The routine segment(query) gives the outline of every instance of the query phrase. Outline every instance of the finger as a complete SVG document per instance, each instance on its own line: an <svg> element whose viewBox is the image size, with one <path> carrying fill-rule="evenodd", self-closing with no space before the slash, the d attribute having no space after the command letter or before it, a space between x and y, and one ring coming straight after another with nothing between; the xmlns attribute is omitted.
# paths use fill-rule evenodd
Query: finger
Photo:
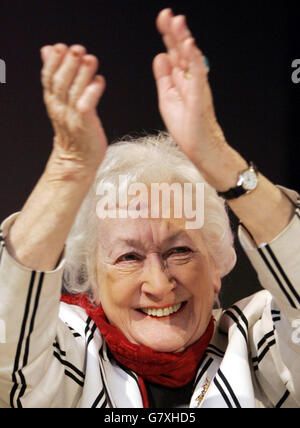
<svg viewBox="0 0 300 428"><path fill-rule="evenodd" d="M158 15L157 19L156 20L156 24L158 31L162 34L160 35L164 35L169 31L170 25L170 21L173 16L173 13L171 9L167 8L168 9L163 9Z"/></svg>
<svg viewBox="0 0 300 428"><path fill-rule="evenodd" d="M175 43L169 35L167 35L163 37L163 40L167 50L171 63L173 66L177 66L179 63L179 52Z"/></svg>
<svg viewBox="0 0 300 428"><path fill-rule="evenodd" d="M186 23L186 18L182 15L178 15L172 19L170 26L170 32L172 35L175 45L176 43L176 47L178 58L178 63L182 68L186 69L188 66L185 56L181 54L183 54L182 47L187 39L191 38L192 36L191 32L188 27Z"/></svg>
<svg viewBox="0 0 300 428"><path fill-rule="evenodd" d="M52 50L47 61L42 68L41 77L42 84L45 90L51 92L52 88L52 82L53 76L56 71L60 65L67 51L67 46L61 43L54 45Z"/></svg>
<svg viewBox="0 0 300 428"><path fill-rule="evenodd" d="M185 71L193 67L197 73L197 71L201 73L203 72L207 74L209 70L209 66L208 62L206 58L196 44L195 40L192 36L192 34L187 25L186 20L184 16L178 16L173 19L171 27L174 39L176 40L179 59L178 63Z"/></svg>
<svg viewBox="0 0 300 428"><path fill-rule="evenodd" d="M185 72L179 67L174 67L172 71L172 79L173 81L180 98L184 100L188 94L187 88L190 82L186 79Z"/></svg>
<svg viewBox="0 0 300 428"><path fill-rule="evenodd" d="M43 63L45 63L49 58L52 51L53 46L49 45L45 45L47 46L43 46L40 51L41 53L41 58Z"/></svg>
<svg viewBox="0 0 300 428"><path fill-rule="evenodd" d="M169 57L166 53L162 53L157 55L154 59L153 64L153 70L154 76L156 83L159 97L161 96L174 86L172 78L172 65Z"/></svg>
<svg viewBox="0 0 300 428"><path fill-rule="evenodd" d="M178 44L185 40L187 38L191 37L192 35L186 23L186 17L183 15L179 15L174 17L173 17L170 23L170 31L176 44Z"/></svg>
<svg viewBox="0 0 300 428"><path fill-rule="evenodd" d="M68 92L69 88L73 81L77 73L81 63L82 57L86 51L84 47L79 45L73 45L69 50L63 61L61 65L53 77L53 92L62 102L66 102L68 97Z"/></svg>
<svg viewBox="0 0 300 428"><path fill-rule="evenodd" d="M207 78L209 70L205 58L200 50L197 46L194 39L190 37L185 40L182 44L181 49L181 54L185 61L188 65L188 69L191 75L195 77L197 76L203 78Z"/></svg>
<svg viewBox="0 0 300 428"><path fill-rule="evenodd" d="M169 9L164 9L158 16L156 23L158 29L162 36L164 44L170 56L171 61L173 65L176 65L178 60L178 56L176 48L176 42L171 31L171 24L173 17L173 12Z"/></svg>
<svg viewBox="0 0 300 428"><path fill-rule="evenodd" d="M76 77L69 91L69 105L75 106L78 100L87 86L91 81L98 68L98 60L95 56L91 55L84 55L82 58L82 62Z"/></svg>
<svg viewBox="0 0 300 428"><path fill-rule="evenodd" d="M103 76L97 75L89 85L87 86L82 95L79 99L76 106L79 111L84 114L89 112L93 110L97 107L99 101L105 89L105 80Z"/></svg>

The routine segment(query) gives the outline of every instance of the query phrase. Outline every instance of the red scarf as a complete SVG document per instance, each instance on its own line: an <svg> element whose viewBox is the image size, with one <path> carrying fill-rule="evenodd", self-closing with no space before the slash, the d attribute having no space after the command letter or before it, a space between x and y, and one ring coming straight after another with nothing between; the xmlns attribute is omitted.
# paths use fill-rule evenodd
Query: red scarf
<svg viewBox="0 0 300 428"><path fill-rule="evenodd" d="M159 384L174 388L183 386L192 381L195 376L197 366L205 351L211 339L214 329L213 317L212 317L204 334L199 340L181 352L175 353L157 352L148 347L131 343L118 328L111 325L107 320L101 305L97 307L91 303L86 295L81 294L75 295L63 295L61 300L69 304L80 306L86 310L87 315L91 317L104 337L113 356L120 364L133 371L143 378L153 383Z"/></svg>

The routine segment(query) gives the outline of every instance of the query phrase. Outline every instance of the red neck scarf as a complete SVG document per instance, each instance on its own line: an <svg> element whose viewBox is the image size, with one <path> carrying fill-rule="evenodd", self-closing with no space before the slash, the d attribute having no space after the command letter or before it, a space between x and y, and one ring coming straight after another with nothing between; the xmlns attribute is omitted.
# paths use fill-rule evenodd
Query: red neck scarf
<svg viewBox="0 0 300 428"><path fill-rule="evenodd" d="M213 317L212 317L204 334L201 338L182 352L175 353L157 352L148 347L131 343L118 328L111 325L107 320L101 305L96 307L91 303L86 295L81 294L75 295L63 295L61 300L69 304L80 306L86 310L87 315L91 317L99 329L107 344L115 360L125 367L133 371L143 378L153 383L175 388L183 386L192 381L195 376L197 366L205 351L211 339L214 329Z"/></svg>

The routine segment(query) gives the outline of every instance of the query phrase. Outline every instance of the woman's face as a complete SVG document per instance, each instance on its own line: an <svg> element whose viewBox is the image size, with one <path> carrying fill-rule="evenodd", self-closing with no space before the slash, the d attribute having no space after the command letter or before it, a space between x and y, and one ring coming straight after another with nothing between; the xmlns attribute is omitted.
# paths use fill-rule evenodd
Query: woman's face
<svg viewBox="0 0 300 428"><path fill-rule="evenodd" d="M220 278L201 236L201 230L185 230L185 221L176 219L130 219L102 220L99 230L101 242L98 249L97 276L101 302L105 313L111 324L119 328L131 343L144 345L161 352L178 352L183 350L202 336L205 331L211 316L215 293L220 291Z"/></svg>

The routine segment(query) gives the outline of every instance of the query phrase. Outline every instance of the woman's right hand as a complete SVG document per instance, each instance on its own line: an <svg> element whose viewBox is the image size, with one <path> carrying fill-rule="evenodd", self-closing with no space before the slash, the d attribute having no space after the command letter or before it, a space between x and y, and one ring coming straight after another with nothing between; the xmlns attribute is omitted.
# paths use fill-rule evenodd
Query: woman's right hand
<svg viewBox="0 0 300 428"><path fill-rule="evenodd" d="M55 132L53 150L44 172L13 224L5 240L8 252L20 263L28 268L40 271L46 271L54 269L63 250L67 238L79 209L95 178L95 174L104 156L107 145L107 140L100 120L97 115L96 107L105 87L104 77L96 75L98 64L97 58L91 55L86 55L86 49L78 44L69 48L63 44L56 45L42 47L41 54L43 62L42 77L45 104Z"/></svg>
<svg viewBox="0 0 300 428"><path fill-rule="evenodd" d="M98 61L95 56L86 54L86 50L83 46L75 45L69 47L60 43L53 46L44 46L41 50L41 56L43 61L42 76L42 82L44 93L44 100L49 117L52 123L55 135L54 140L54 148L47 167L51 174L65 176L79 171L87 173L95 171L103 159L107 145L106 136L96 110L97 105L105 89L105 81L102 75L97 75Z"/></svg>

